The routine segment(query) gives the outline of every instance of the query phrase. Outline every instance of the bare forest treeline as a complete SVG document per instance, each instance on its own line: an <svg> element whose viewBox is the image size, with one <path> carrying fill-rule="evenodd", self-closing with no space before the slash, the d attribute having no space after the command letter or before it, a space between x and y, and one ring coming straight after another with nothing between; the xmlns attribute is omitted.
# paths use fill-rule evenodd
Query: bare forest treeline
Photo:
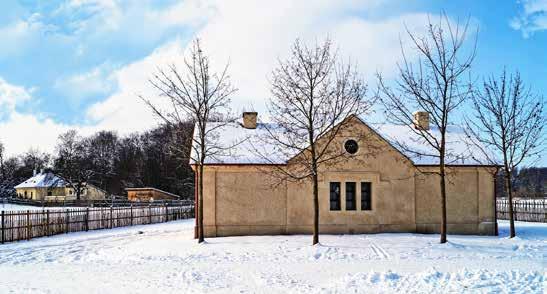
<svg viewBox="0 0 547 294"><path fill-rule="evenodd" d="M547 167L528 167L514 170L511 176L514 183L513 187L513 191L516 197L523 198L543 198L547 197ZM504 187L503 178L503 172L500 172L497 177L497 197L508 197Z"/></svg>
<svg viewBox="0 0 547 294"><path fill-rule="evenodd" d="M0 197L7 197L14 196L14 186L22 182L32 176L34 171L50 169L66 178L74 178L74 171L67 170L67 150L70 150L70 160L75 161L79 175L85 172L86 181L106 191L111 195L126 196L124 189L130 187L154 187L188 198L193 197L193 173L188 163L189 151L189 146L193 128L191 123L175 128L171 126L163 125L147 131L121 136L111 131L100 131L89 136L82 137L74 131L70 131L59 136L55 152L51 154L32 149L18 156L6 157L0 141Z"/></svg>

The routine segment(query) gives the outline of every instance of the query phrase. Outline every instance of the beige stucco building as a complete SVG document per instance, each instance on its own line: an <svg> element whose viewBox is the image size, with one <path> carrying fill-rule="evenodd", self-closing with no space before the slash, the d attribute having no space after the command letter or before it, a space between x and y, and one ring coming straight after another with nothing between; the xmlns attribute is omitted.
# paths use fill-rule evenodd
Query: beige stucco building
<svg viewBox="0 0 547 294"><path fill-rule="evenodd" d="M49 171L45 172L41 172L36 174L19 185L15 186L17 197L25 199L40 201L57 201L76 200L77 196L74 188L73 188L63 179L59 176ZM102 200L106 199L106 192L88 183L82 191L80 197L81 200Z"/></svg>
<svg viewBox="0 0 547 294"><path fill-rule="evenodd" d="M398 232L434 233L440 230L440 192L438 175L428 173L439 169L437 159L412 156L395 147L402 142L422 147L407 126L382 125L367 125L358 117L352 116L345 122L346 126L331 144L332 148L344 148L348 153L345 159L320 169L319 180L320 234L338 234ZM292 158L277 158L273 148L261 146L266 151L271 150L273 160L264 161L261 157L254 154L257 144L268 144L258 139L265 134L264 125L256 123L256 113L245 114L243 124L235 123L219 128L217 136L221 143L240 138L250 138L233 150L229 156L209 159L204 170L204 228L206 237L239 235L294 234L312 233L313 219L313 201L311 181L281 181L274 175L278 167L290 168ZM494 173L497 167L480 165L466 154L471 151L465 143L465 136L460 128L450 127L448 141L449 157L447 207L448 232L452 234L471 234L492 235L496 233L495 197ZM428 117L415 116L422 120Z"/></svg>

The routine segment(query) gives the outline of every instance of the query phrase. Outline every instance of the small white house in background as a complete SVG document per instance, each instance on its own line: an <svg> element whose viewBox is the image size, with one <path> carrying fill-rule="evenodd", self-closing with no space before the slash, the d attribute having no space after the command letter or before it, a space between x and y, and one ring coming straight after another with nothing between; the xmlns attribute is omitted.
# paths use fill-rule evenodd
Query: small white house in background
<svg viewBox="0 0 547 294"><path fill-rule="evenodd" d="M24 199L53 201L76 200L76 190L70 186L66 180L50 171L42 171L39 173L35 173L34 176L28 179L19 185L15 186L17 197ZM80 195L80 199L85 200L104 200L107 194L105 191L91 184L87 184Z"/></svg>

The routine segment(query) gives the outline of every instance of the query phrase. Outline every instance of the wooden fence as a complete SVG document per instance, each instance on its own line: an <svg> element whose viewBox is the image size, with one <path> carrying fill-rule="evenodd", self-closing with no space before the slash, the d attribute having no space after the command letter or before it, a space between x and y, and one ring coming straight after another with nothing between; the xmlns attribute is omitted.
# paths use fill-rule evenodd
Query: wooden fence
<svg viewBox="0 0 547 294"><path fill-rule="evenodd" d="M527 199L514 199L513 204L514 214L515 220L521 221L538 222L547 222L547 199L536 199L531 198ZM497 210L497 219L509 219L509 202L507 198L502 198L496 200Z"/></svg>
<svg viewBox="0 0 547 294"><path fill-rule="evenodd" d="M127 226L149 224L166 222L194 217L194 209L193 205L185 206L156 206L148 205L150 206L128 207L89 208L52 209L42 210L12 211L0 211L0 243L23 240L29 240L33 238L73 232L85 231L103 229L108 229Z"/></svg>

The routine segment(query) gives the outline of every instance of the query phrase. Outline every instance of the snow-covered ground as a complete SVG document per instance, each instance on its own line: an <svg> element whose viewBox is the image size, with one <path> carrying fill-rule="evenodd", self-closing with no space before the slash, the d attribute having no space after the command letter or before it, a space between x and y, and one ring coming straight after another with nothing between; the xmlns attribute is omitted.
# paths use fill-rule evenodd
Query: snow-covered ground
<svg viewBox="0 0 547 294"><path fill-rule="evenodd" d="M45 208L37 206L24 205L3 203L0 200L0 211L18 211L37 210L41 210L45 209L48 210L61 209L70 208L68 207L45 207Z"/></svg>
<svg viewBox="0 0 547 294"><path fill-rule="evenodd" d="M438 244L438 235L401 234L351 235L321 235L321 246L310 246L311 236L272 236L212 238L200 246L192 239L194 219L154 225L141 226L56 236L0 245L0 293L193 293L197 292L260 293L285 293L289 292L320 293L483 293L545 293L546 285L547 224L525 223L517 222L518 238L507 240L507 222L500 222L501 237L449 236L449 244Z"/></svg>

